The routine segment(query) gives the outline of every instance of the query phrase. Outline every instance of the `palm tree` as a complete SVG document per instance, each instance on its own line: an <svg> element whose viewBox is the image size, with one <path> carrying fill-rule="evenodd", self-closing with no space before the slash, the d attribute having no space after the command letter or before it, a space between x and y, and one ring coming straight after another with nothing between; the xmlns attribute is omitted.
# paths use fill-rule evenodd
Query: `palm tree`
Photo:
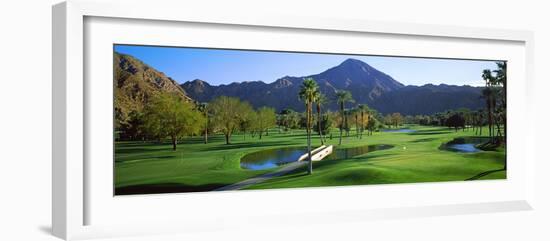
<svg viewBox="0 0 550 241"><path fill-rule="evenodd" d="M489 134L493 142L495 141L494 125L495 123L498 129L500 129L499 123L496 123L502 118L497 118L500 114L499 111L504 112L506 104L505 96L506 80L506 62L497 62L498 70L492 71L488 69L483 70L482 78L486 81L486 87L483 91L482 94L486 101L488 116ZM500 106L501 107L497 108L497 99L501 93L501 98ZM495 87L496 86L503 85L502 91ZM496 77L491 73L496 72ZM505 122L505 118L501 119ZM498 130L497 134L501 132ZM504 127L506 132L506 125L505 127Z"/></svg>
<svg viewBox="0 0 550 241"><path fill-rule="evenodd" d="M326 96L322 94L318 89L315 93L314 98L314 102L316 103L317 111L317 116L319 136L321 141L321 144L324 145L325 143L325 141L322 133L321 120L321 105L326 103Z"/></svg>
<svg viewBox="0 0 550 241"><path fill-rule="evenodd" d="M353 114L355 120L356 130L356 138L359 138L359 117L358 119L360 112L359 108L353 108L350 110L351 114Z"/></svg>
<svg viewBox="0 0 550 241"><path fill-rule="evenodd" d="M493 104L492 106L493 100L492 102L493 96L493 89L492 91L491 87L487 86L484 90L483 88L482 95L483 97L486 101L486 106L487 116L489 131L489 135L492 139L493 135Z"/></svg>
<svg viewBox="0 0 550 241"><path fill-rule="evenodd" d="M491 139L492 142L498 144L505 142L506 138L506 94L507 78L506 74L507 70L507 66L506 62L496 62L498 69L492 71L488 69L483 70L482 78L486 81L486 89L483 93L483 97L486 98L488 109L489 130ZM500 127L501 122L504 124L504 136L502 133ZM495 136L493 122L496 126L496 139ZM503 168L506 169L506 162Z"/></svg>
<svg viewBox="0 0 550 241"><path fill-rule="evenodd" d="M369 110L368 117L367 125L368 127L368 135L372 135L372 133L375 127L375 119L370 111Z"/></svg>
<svg viewBox="0 0 550 241"><path fill-rule="evenodd" d="M349 121L351 114L351 110L349 109L344 109L344 129L346 133L346 137L349 137L350 133L351 126L350 125Z"/></svg>
<svg viewBox="0 0 550 241"><path fill-rule="evenodd" d="M338 90L337 92L336 90L336 96L338 104L339 104L341 116L340 130L339 145L343 144L342 143L342 139L343 129L345 117L344 107L346 102L353 102L352 95L349 91L342 90Z"/></svg>
<svg viewBox="0 0 550 241"><path fill-rule="evenodd" d="M367 113L368 113L369 109L367 105L365 104L359 104L358 107L357 107L360 113L361 118L361 122L360 139L362 139L362 135L364 130L364 114ZM370 121L370 115L367 115L369 118Z"/></svg>
<svg viewBox="0 0 550 241"><path fill-rule="evenodd" d="M499 69L492 71L497 74L495 80L496 84L502 85L501 107L502 111L501 115L504 127L504 136L503 141L506 142L507 125L506 124L506 98L507 76L507 62L498 62L496 63L498 68Z"/></svg>
<svg viewBox="0 0 550 241"><path fill-rule="evenodd" d="M479 109L477 112L477 123L479 131L479 133L478 135L482 136L480 135L482 135L483 121L483 109Z"/></svg>
<svg viewBox="0 0 550 241"><path fill-rule="evenodd" d="M311 136L312 104L314 101L318 91L318 86L314 79L310 78L306 78L303 82L299 94L300 99L304 101L306 105L306 119L307 147L309 164L308 167L308 174L312 174L312 170L311 147Z"/></svg>
<svg viewBox="0 0 550 241"><path fill-rule="evenodd" d="M208 124L209 116L208 111L208 107L207 103L198 103L197 106L198 110L205 116L205 120L204 135L204 144L207 144L208 142Z"/></svg>

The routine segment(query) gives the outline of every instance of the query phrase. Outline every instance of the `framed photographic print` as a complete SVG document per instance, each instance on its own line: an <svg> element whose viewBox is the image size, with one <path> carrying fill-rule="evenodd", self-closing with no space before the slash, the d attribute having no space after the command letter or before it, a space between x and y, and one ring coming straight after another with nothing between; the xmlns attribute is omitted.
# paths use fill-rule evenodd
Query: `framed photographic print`
<svg viewBox="0 0 550 241"><path fill-rule="evenodd" d="M331 186L500 179L506 179L506 78L507 62L503 60L472 60L317 53L154 46L115 44L113 48L114 90L114 191L115 195L304 187L326 187Z"/></svg>
<svg viewBox="0 0 550 241"><path fill-rule="evenodd" d="M53 7L54 65L53 229L56 236L69 239L212 230L236 226L244 220L255 220L254 225L281 220L312 223L330 222L318 217L330 215L332 222L350 218L358 220L521 210L531 210L534 161L531 131L528 127L532 40L531 32L394 23L367 22L342 19L305 19L297 17L260 15L254 18L225 15L210 16L188 8L182 13L178 3L142 3L129 10L119 2L69 1ZM163 11L146 11L153 6Z"/></svg>

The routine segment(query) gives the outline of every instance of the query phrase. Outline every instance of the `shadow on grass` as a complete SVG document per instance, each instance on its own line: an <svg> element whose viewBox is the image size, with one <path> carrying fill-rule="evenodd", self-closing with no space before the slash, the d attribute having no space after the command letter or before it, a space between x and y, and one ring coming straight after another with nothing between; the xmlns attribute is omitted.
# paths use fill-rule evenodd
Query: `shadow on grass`
<svg viewBox="0 0 550 241"><path fill-rule="evenodd" d="M244 148L261 147L265 147L274 146L272 147L280 146L286 144L288 144L288 142L282 141L267 141L265 142L251 142L241 143L225 144L221 144L217 146L211 147L204 149L206 151L210 151L227 150Z"/></svg>
<svg viewBox="0 0 550 241"><path fill-rule="evenodd" d="M407 134L409 135L434 135L447 134L452 132L450 131L416 131L418 132L413 132Z"/></svg>
<svg viewBox="0 0 550 241"><path fill-rule="evenodd" d="M217 183L213 183L202 185L187 185L176 183L166 183L164 184L147 184L137 185L115 188L115 195L124 195L147 194L174 193L195 192L200 192L211 191L217 188L228 185L226 184Z"/></svg>
<svg viewBox="0 0 550 241"><path fill-rule="evenodd" d="M277 133L274 135L270 135L267 137L274 138L284 138L293 137L306 136L306 133ZM256 136L255 138L257 138Z"/></svg>
<svg viewBox="0 0 550 241"><path fill-rule="evenodd" d="M478 179L488 175L494 173L501 171L505 171L507 169L502 168L501 169L491 170L480 173L472 177L465 180L466 181L478 180Z"/></svg>
<svg viewBox="0 0 550 241"><path fill-rule="evenodd" d="M139 148L116 148L115 150L115 154L128 154L141 153L145 152L156 151L155 149Z"/></svg>
<svg viewBox="0 0 550 241"><path fill-rule="evenodd" d="M204 136L197 136L193 137L190 137L184 138L178 141L182 144L204 144ZM219 135L215 134L217 135L209 135L208 138L208 143L215 142L222 142L224 141L224 137L223 135Z"/></svg>
<svg viewBox="0 0 550 241"><path fill-rule="evenodd" d="M414 132L412 132L406 133L409 135L414 135L412 136L421 135L433 135L446 134L451 133L451 130L445 127L440 127L442 128L436 128L424 130L418 130Z"/></svg>
<svg viewBox="0 0 550 241"><path fill-rule="evenodd" d="M361 163L361 165L376 165L373 163L371 163L368 161L376 156L368 156L360 155L356 157L345 158L332 160L325 160L313 163L314 165L314 171L316 167L317 168L329 168L334 165L338 164L344 161L350 162ZM388 156L395 155L397 154L384 154L384 156ZM377 156L375 157L379 157L381 156Z"/></svg>
<svg viewBox="0 0 550 241"><path fill-rule="evenodd" d="M174 155L167 155L163 156L153 156L146 158L139 158L138 160L134 159L119 159L115 158L115 163L119 164L128 163L133 163L137 161L139 162L144 161L149 161L162 160L178 158L178 156Z"/></svg>
<svg viewBox="0 0 550 241"><path fill-rule="evenodd" d="M420 138L422 139L411 140L410 142L414 143L427 142L433 141L438 139L440 138Z"/></svg>

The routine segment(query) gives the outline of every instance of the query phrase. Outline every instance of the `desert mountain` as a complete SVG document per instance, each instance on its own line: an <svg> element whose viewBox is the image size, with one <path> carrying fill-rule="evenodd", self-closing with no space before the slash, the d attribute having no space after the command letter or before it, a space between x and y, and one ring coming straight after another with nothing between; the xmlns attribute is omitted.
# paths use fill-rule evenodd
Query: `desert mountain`
<svg viewBox="0 0 550 241"><path fill-rule="evenodd" d="M268 106L281 110L285 108L291 108L298 111L304 111L304 104L298 97L300 86L305 78L313 78L318 82L320 89L329 99L328 108L334 110L338 109L334 100L336 90L347 90L351 92L356 103L365 103L382 113L389 113L398 112L409 115L428 114L464 107L472 109L478 109L483 107L483 103L480 97L482 88L467 86L433 85L415 86L405 86L388 75L359 60L353 59L348 59L340 64L321 73L302 77L285 76L272 83L267 84L261 81L243 82L224 85L214 86L203 80L198 79L186 82L181 85L191 98L201 102L207 102L218 96L233 96L249 102L255 107Z"/></svg>
<svg viewBox="0 0 550 241"><path fill-rule="evenodd" d="M115 112L117 119L124 123L131 111L135 110L140 111L150 98L163 92L168 93L173 93L186 100L191 100L187 95L185 91L180 87L178 83L163 73L153 68L139 60L129 55L114 52L114 102Z"/></svg>
<svg viewBox="0 0 550 241"><path fill-rule="evenodd" d="M402 88L403 84L399 83L391 77L361 61L353 59L348 59L337 66L329 69L319 74L301 77L297 77L285 76L269 84L259 81L244 82L225 85L213 86L202 80L195 80L184 83L182 86L192 98L202 102L207 102L214 98L222 95L229 96L234 96L250 102L254 107L266 106L270 106L280 110L286 108L291 108L295 110L304 110L303 104L298 97L300 86L304 79L310 77L315 79L318 83L322 92L328 96L329 100L333 99L336 91L342 89L351 91L356 101L363 103L370 103L384 93Z"/></svg>

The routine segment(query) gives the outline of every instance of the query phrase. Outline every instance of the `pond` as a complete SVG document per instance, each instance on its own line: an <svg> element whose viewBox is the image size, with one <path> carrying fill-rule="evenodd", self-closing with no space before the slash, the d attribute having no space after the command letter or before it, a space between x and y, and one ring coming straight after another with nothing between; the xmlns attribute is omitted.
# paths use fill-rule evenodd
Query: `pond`
<svg viewBox="0 0 550 241"><path fill-rule="evenodd" d="M409 133L417 131L412 129L406 128L402 128L400 129L383 129L382 132L395 133Z"/></svg>
<svg viewBox="0 0 550 241"><path fill-rule="evenodd" d="M307 152L307 147L284 147L286 148L272 149L259 151L248 154L241 158L240 166L244 169L257 170L261 170L273 168L282 165L292 162L297 161L301 155Z"/></svg>
<svg viewBox="0 0 550 241"><path fill-rule="evenodd" d="M341 149L335 148L332 154L328 156L324 159L322 160L334 160L347 159L367 153L379 150L383 150L392 148L394 146L390 145L370 145L366 146L362 146L349 148L343 148Z"/></svg>
<svg viewBox="0 0 550 241"><path fill-rule="evenodd" d="M447 145L447 148L450 149L460 152L472 153L481 151L481 150L474 146L477 145L472 143L468 143L466 144L453 144Z"/></svg>
<svg viewBox="0 0 550 241"><path fill-rule="evenodd" d="M301 155L307 152L307 147L287 147L285 148L273 149L260 151L248 154L241 158L240 166L244 169L255 170L263 170L272 168L297 161ZM331 154L322 160L337 160L350 158L370 152L392 148L394 146L388 145L367 145L369 146L364 146L348 148L343 148L341 149L335 148L332 154Z"/></svg>
<svg viewBox="0 0 550 241"><path fill-rule="evenodd" d="M449 142L442 145L441 148L446 150L460 152L469 153L473 153L477 152L482 151L481 149L477 148L477 145L480 144L487 142L488 140L487 138L479 137L459 137L461 138L456 138Z"/></svg>

